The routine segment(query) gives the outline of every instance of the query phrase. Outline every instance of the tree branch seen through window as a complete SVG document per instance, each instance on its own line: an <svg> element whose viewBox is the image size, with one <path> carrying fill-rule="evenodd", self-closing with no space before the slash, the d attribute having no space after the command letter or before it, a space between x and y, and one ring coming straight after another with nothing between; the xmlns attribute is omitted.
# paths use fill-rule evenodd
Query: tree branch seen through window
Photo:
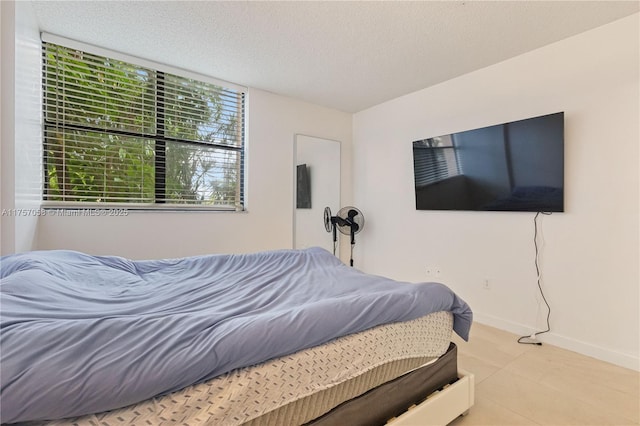
<svg viewBox="0 0 640 426"><path fill-rule="evenodd" d="M177 206L198 205L221 209L242 210L244 203L244 93L231 89L44 42L43 51L45 200L60 202L171 204Z"/></svg>

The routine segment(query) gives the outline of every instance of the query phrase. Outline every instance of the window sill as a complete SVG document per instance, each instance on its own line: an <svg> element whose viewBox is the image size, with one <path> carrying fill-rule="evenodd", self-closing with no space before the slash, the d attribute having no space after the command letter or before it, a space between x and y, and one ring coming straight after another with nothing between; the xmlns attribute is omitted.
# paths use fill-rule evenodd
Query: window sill
<svg viewBox="0 0 640 426"><path fill-rule="evenodd" d="M55 202L43 202L40 207L44 215L55 216L126 216L130 213L234 213L242 213L247 211L246 208L242 209L237 209L233 207L218 207L195 205L177 205L173 204L161 205L157 205L126 203L81 203L69 202L65 203Z"/></svg>

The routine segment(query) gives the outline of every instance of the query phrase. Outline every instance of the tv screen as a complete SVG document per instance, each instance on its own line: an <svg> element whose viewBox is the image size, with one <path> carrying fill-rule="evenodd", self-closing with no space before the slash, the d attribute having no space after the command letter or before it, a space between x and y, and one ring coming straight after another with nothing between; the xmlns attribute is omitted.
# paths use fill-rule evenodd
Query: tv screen
<svg viewBox="0 0 640 426"><path fill-rule="evenodd" d="M311 209L311 186L309 168L306 164L301 164L297 166L297 175L296 188L297 194L296 201L296 208L301 209Z"/></svg>
<svg viewBox="0 0 640 426"><path fill-rule="evenodd" d="M564 212L564 112L552 114L424 139L413 142L415 193L417 210L515 211L542 212Z"/></svg>

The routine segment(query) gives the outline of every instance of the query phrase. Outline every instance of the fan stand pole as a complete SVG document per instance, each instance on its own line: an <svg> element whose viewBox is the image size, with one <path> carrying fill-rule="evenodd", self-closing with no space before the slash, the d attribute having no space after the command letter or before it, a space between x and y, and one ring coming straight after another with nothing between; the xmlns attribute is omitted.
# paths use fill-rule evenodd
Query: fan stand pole
<svg viewBox="0 0 640 426"><path fill-rule="evenodd" d="M353 251L355 244L355 234L354 227L350 225L351 246L350 259L350 265L352 268L354 263L353 260Z"/></svg>
<svg viewBox="0 0 640 426"><path fill-rule="evenodd" d="M352 268L354 264L353 257L353 249L355 244L351 244L351 248L350 261L350 265Z"/></svg>

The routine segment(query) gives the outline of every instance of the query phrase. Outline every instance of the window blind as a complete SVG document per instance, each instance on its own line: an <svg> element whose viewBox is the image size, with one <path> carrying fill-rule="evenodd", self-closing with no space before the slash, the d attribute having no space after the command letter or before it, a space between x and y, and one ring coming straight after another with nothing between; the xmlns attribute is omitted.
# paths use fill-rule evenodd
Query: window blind
<svg viewBox="0 0 640 426"><path fill-rule="evenodd" d="M228 210L242 210L244 206L244 137L245 95L243 91L99 55L44 41L43 46L45 200L57 202L112 203L132 203L150 206L170 205L178 207L197 206Z"/></svg>
<svg viewBox="0 0 640 426"><path fill-rule="evenodd" d="M450 139L444 141L440 138L433 138L413 142L413 149L415 185L417 187L426 185L460 174L460 170L456 155L455 149Z"/></svg>

